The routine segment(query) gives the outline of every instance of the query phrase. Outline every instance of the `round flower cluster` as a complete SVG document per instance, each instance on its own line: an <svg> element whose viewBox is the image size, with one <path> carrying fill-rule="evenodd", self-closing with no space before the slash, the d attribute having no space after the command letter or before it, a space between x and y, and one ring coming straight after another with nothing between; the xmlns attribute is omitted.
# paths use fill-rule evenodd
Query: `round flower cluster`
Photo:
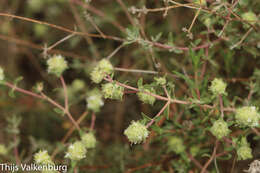
<svg viewBox="0 0 260 173"><path fill-rule="evenodd" d="M103 85L102 86L102 92L105 98L116 99L122 100L123 95L124 93L124 89L123 87L118 85L115 83L107 83Z"/></svg>
<svg viewBox="0 0 260 173"><path fill-rule="evenodd" d="M104 59L100 61L99 61L97 65L93 70L90 75L91 76L91 80L95 83L100 83L102 81L105 76L111 74L113 71L113 67L112 65L108 60Z"/></svg>
<svg viewBox="0 0 260 173"><path fill-rule="evenodd" d="M85 82L84 81L79 79L75 79L72 83L72 87L73 91L77 91L75 92L83 90L85 87Z"/></svg>
<svg viewBox="0 0 260 173"><path fill-rule="evenodd" d="M218 119L220 120L215 121L213 125L210 130L213 135L217 138L220 139L225 136L227 136L230 132L229 128L228 130L228 124L222 119Z"/></svg>
<svg viewBox="0 0 260 173"><path fill-rule="evenodd" d="M67 61L65 60L63 56L59 55L54 55L52 58L48 59L47 63L48 67L48 73L56 75L58 77L60 77L62 74L68 67Z"/></svg>
<svg viewBox="0 0 260 173"><path fill-rule="evenodd" d="M255 127L259 125L260 115L257 111L257 108L254 106L246 106L242 107L236 110L236 114L235 117L237 124L238 124L243 127L244 126L251 127Z"/></svg>
<svg viewBox="0 0 260 173"><path fill-rule="evenodd" d="M71 144L68 148L68 150L65 156L65 158L68 158L74 161L78 161L86 157L86 153L87 151L85 145L84 146L83 142L79 141L74 142L76 143Z"/></svg>
<svg viewBox="0 0 260 173"><path fill-rule="evenodd" d="M168 144L169 151L172 151L176 153L177 154L179 154L185 151L185 147L183 143L182 139L176 136L171 136L173 137L170 137L167 144Z"/></svg>
<svg viewBox="0 0 260 173"><path fill-rule="evenodd" d="M195 145L191 147L190 150L191 155L194 157L199 153L200 149L200 147Z"/></svg>
<svg viewBox="0 0 260 173"><path fill-rule="evenodd" d="M255 24L256 23L258 19L255 13L254 13L250 11L250 12L243 13L242 16L241 14L242 19L250 23L251 24Z"/></svg>
<svg viewBox="0 0 260 173"><path fill-rule="evenodd" d="M3 81L5 77L4 72L4 71L0 66L0 81Z"/></svg>
<svg viewBox="0 0 260 173"><path fill-rule="evenodd" d="M138 96L141 101L145 103L153 105L156 100L157 99L153 96L152 96L149 94L148 93L151 93L156 94L155 89L151 87L142 87L138 89L141 91L137 93ZM147 93L145 93L146 91Z"/></svg>
<svg viewBox="0 0 260 173"><path fill-rule="evenodd" d="M238 144L237 152L238 160L244 160L251 159L253 157L252 154L252 150L249 145L249 143L248 143L246 138L244 136Z"/></svg>
<svg viewBox="0 0 260 173"><path fill-rule="evenodd" d="M220 95L224 95L226 94L225 90L227 86L227 84L222 81L224 80L216 78L211 82L211 85L209 89L215 96Z"/></svg>
<svg viewBox="0 0 260 173"><path fill-rule="evenodd" d="M102 101L102 96L101 92L97 89L94 89L88 93L88 97L86 99L87 103L87 107L90 111L91 110L95 112L99 112L100 110L100 106L101 108L104 104L103 99Z"/></svg>
<svg viewBox="0 0 260 173"><path fill-rule="evenodd" d="M0 144L0 155L6 155L8 153L8 149L4 146L6 145Z"/></svg>
<svg viewBox="0 0 260 173"><path fill-rule="evenodd" d="M44 151L40 151L34 155L34 159L37 164L41 164L45 165L50 164L54 164L51 159L51 158L46 150L42 150Z"/></svg>
<svg viewBox="0 0 260 173"><path fill-rule="evenodd" d="M90 133L86 133L81 136L81 140L83 144L84 144L87 149L95 148L96 144L96 142L97 142L95 137L93 133L89 132Z"/></svg>
<svg viewBox="0 0 260 173"><path fill-rule="evenodd" d="M127 137L130 142L134 144L137 144L142 142L145 141L145 140L148 136L149 135L149 131L147 130L146 126L139 122L135 122L133 121L129 127L124 131L124 133Z"/></svg>

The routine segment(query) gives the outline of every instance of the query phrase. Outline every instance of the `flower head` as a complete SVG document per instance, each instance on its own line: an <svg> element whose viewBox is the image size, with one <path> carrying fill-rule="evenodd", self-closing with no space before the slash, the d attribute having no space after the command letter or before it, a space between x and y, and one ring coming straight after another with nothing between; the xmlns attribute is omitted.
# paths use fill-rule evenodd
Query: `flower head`
<svg viewBox="0 0 260 173"><path fill-rule="evenodd" d="M39 152L34 155L34 159L37 164L53 164L52 160L51 159L51 158L46 150L41 151L41 149Z"/></svg>
<svg viewBox="0 0 260 173"><path fill-rule="evenodd" d="M86 133L81 136L81 140L83 144L84 144L87 149L94 148L95 148L96 144L96 142L97 142L95 137L93 133L89 132L90 133Z"/></svg>
<svg viewBox="0 0 260 173"><path fill-rule="evenodd" d="M258 19L256 15L256 14L251 11L249 12L244 13L241 15L242 19L247 21L251 24L255 24L256 23Z"/></svg>
<svg viewBox="0 0 260 173"><path fill-rule="evenodd" d="M5 77L4 72L4 71L0 66L0 81L3 81Z"/></svg>
<svg viewBox="0 0 260 173"><path fill-rule="evenodd" d="M138 89L141 91L136 94L138 95L139 99L145 103L153 105L156 100L157 99L153 96L147 93L151 93L156 94L155 89L152 87L142 87Z"/></svg>
<svg viewBox="0 0 260 173"><path fill-rule="evenodd" d="M124 89L123 87L118 85L115 83L107 83L103 85L102 86L102 92L104 96L104 98L117 99L122 100L123 95L124 93Z"/></svg>
<svg viewBox="0 0 260 173"><path fill-rule="evenodd" d="M100 91L98 89L94 89L88 93L88 97L86 99L87 103L87 107L88 109L93 111L95 112L99 112L101 107L105 104L104 103L102 99L102 95Z"/></svg>
<svg viewBox="0 0 260 173"><path fill-rule="evenodd" d="M215 78L211 83L211 87L210 85L209 90L211 90L214 95L222 95L226 94L225 90L227 85L228 84L224 83L222 79Z"/></svg>
<svg viewBox="0 0 260 173"><path fill-rule="evenodd" d="M251 127L255 127L259 125L260 115L257 111L257 108L254 106L246 106L242 107L236 110L236 113L235 118L238 125L243 126Z"/></svg>
<svg viewBox="0 0 260 173"><path fill-rule="evenodd" d="M149 133L149 132L146 127L146 126L139 122L135 122L133 121L130 125L124 132L124 133L127 137L130 142L136 144L143 142L148 137Z"/></svg>
<svg viewBox="0 0 260 173"><path fill-rule="evenodd" d="M228 130L228 124L222 119L218 119L220 120L215 121L213 125L210 130L213 135L217 138L220 139L225 136L227 136L230 132L229 128Z"/></svg>
<svg viewBox="0 0 260 173"><path fill-rule="evenodd" d="M108 75L112 73L113 71L113 67L112 65L108 60L104 59L98 62L98 63L92 71L90 75L91 79L94 83L100 83L106 75Z"/></svg>
<svg viewBox="0 0 260 173"><path fill-rule="evenodd" d="M199 153L200 149L200 147L195 145L191 147L190 150L191 155L194 157Z"/></svg>
<svg viewBox="0 0 260 173"><path fill-rule="evenodd" d="M56 75L58 77L60 77L62 74L68 67L67 61L65 60L63 56L59 55L54 55L52 58L48 59L47 63L48 67L48 73Z"/></svg>
<svg viewBox="0 0 260 173"><path fill-rule="evenodd" d="M176 153L176 154L180 154L180 153L184 152L185 148L185 144L184 146L182 139L176 136L171 136L173 137L170 137L167 144L168 144L169 151L172 151Z"/></svg>
<svg viewBox="0 0 260 173"><path fill-rule="evenodd" d="M8 149L4 146L6 145L0 144L0 155L6 155L8 153Z"/></svg>
<svg viewBox="0 0 260 173"><path fill-rule="evenodd" d="M155 80L157 85L161 85L162 86L166 85L166 81L167 82L165 77L155 77L154 80Z"/></svg>
<svg viewBox="0 0 260 173"><path fill-rule="evenodd" d="M75 79L72 83L72 89L75 91L79 91L84 89L85 88L85 84L83 80L77 79Z"/></svg>
<svg viewBox="0 0 260 173"><path fill-rule="evenodd" d="M84 146L83 142L79 141L74 142L76 143L71 144L68 148L68 150L65 156L65 158L69 158L74 161L78 161L86 157L86 153L87 151L85 145Z"/></svg>
<svg viewBox="0 0 260 173"><path fill-rule="evenodd" d="M252 149L250 147L248 142L247 141L246 137L244 137L238 142L237 146L238 144L237 150L238 160L244 160L251 159L253 157L252 154Z"/></svg>

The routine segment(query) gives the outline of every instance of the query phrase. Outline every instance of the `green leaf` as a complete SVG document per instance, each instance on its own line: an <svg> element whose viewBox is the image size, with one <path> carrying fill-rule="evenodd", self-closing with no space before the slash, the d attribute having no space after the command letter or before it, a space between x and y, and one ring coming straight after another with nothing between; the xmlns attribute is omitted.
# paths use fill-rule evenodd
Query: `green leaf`
<svg viewBox="0 0 260 173"><path fill-rule="evenodd" d="M142 88L143 84L143 80L144 79L140 78L137 83L138 88Z"/></svg>
<svg viewBox="0 0 260 173"><path fill-rule="evenodd" d="M14 80L14 85L17 85L22 79L23 81L23 77L21 76L17 78Z"/></svg>
<svg viewBox="0 0 260 173"><path fill-rule="evenodd" d="M152 35L151 39L153 42L157 42L161 37L162 36L162 32L158 33L154 38Z"/></svg>
<svg viewBox="0 0 260 173"><path fill-rule="evenodd" d="M63 116L64 116L65 112L62 110L58 108L54 108L54 111L59 114Z"/></svg>
<svg viewBox="0 0 260 173"><path fill-rule="evenodd" d="M140 122L143 124L145 124L151 121L152 119L146 115L142 112L141 114L143 117L143 118Z"/></svg>
<svg viewBox="0 0 260 173"><path fill-rule="evenodd" d="M184 79L187 84L192 88L194 88L195 84L191 79L184 75L176 71L174 71L172 72L180 78Z"/></svg>
<svg viewBox="0 0 260 173"><path fill-rule="evenodd" d="M163 129L156 125L152 125L154 126L151 126L152 131L153 130L160 135L163 134Z"/></svg>

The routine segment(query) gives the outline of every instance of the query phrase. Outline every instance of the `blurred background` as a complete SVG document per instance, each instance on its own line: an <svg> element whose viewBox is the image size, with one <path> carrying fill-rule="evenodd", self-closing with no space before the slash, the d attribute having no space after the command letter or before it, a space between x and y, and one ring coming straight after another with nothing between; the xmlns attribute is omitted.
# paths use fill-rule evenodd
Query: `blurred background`
<svg viewBox="0 0 260 173"><path fill-rule="evenodd" d="M56 77L47 73L45 54L46 48L69 36L71 37L48 51L48 55L61 54L69 61L69 69L63 74L68 87L71 114L77 120L86 112L86 116L80 125L83 128L89 128L91 121L91 112L86 109L86 98L88 91L99 86L90 81L89 74L95 63L99 60L110 55L123 42L105 36L112 36L118 38L126 38L126 28L138 27L143 38L150 40L162 32L159 42L166 44L170 42L174 46L185 47L202 45L210 41L218 40L217 34L222 30L226 20L210 13L201 13L192 28L193 40L187 37L182 28L189 28L196 12L192 9L182 7L160 12L133 14L127 9L133 6L139 9L145 7L151 9L160 8L168 5L163 1L132 0L128 1L114 0L100 0L87 3L81 0L0 0L0 64L5 70L5 74L9 82L13 82L17 77L22 76L23 80L19 82L19 87L29 90L38 82L44 82L44 92L59 103L63 103L64 98L61 83ZM138 120L143 118L142 113L150 117L154 117L163 106L165 102L158 101L152 106L140 102L135 94L128 93L124 96L123 101L105 100L105 105L96 116L95 132L98 142L97 148L88 152L87 158L80 166L81 172L142 172L199 172L194 165L187 168L182 168L182 163L174 161L178 156L166 152L165 135L155 137L151 144L137 145L130 145L122 133L132 120ZM10 89L0 85L0 143L11 146L18 144L18 148L22 162L31 162L33 153L45 147L51 154L56 149L60 149L54 161L58 163L64 163L63 157L66 144L78 138L78 134L74 132L65 144L60 143L72 125L67 117L55 112L53 106L41 100L15 92L15 99L9 96ZM202 91L206 92L208 83L206 79L212 79L217 76L223 77L228 83L228 92L232 102L241 104L241 99L247 97L249 83L252 78L258 87L260 73L257 69L259 65L259 30L251 32L242 48L230 50L230 47L240 40L247 31L239 21L231 21L224 31L223 38L209 49L208 57L201 60L201 64L207 64L204 70L205 77ZM167 79L175 84L175 97L185 99L191 96L188 85L182 80L173 75L172 70L194 76L194 70L187 52L157 48L151 49L136 44L132 44L120 49L111 59L112 64L116 67L124 69L139 69L155 71L163 75L168 74ZM155 75L140 73L135 73L116 71L114 75L114 79L132 86L136 86L137 80L142 77L145 83L151 82ZM170 117L177 116L177 120L184 114L188 122L198 110L187 109L183 106L173 104L171 108ZM237 14L250 10L259 13L259 2L248 0L246 6L237 6ZM222 171L231 170L235 150L222 161L217 162ZM254 151L254 159L259 158L259 143L254 140L255 135L248 136ZM252 160L237 162L233 171L242 172ZM170 120L164 120L165 129L174 130ZM256 106L260 102L257 90L252 100ZM74 80L81 80L82 87L77 88ZM199 157L198 160L203 164L208 157ZM73 31L98 35L79 34L71 35ZM189 123L184 120L179 123L187 127ZM3 160L14 160L13 156L9 156ZM210 25L204 23L206 18L210 19ZM210 0L208 4L209 10L214 1ZM181 3L191 3L191 1L177 1ZM207 170L214 170L214 165ZM11 14L15 16L9 16L5 14ZM26 18L14 17L19 16Z"/></svg>

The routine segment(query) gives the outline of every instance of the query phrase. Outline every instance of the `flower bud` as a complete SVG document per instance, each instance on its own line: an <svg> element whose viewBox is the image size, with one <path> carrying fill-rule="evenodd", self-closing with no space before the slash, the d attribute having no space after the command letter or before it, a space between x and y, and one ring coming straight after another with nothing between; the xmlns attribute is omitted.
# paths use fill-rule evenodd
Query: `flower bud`
<svg viewBox="0 0 260 173"><path fill-rule="evenodd" d="M4 146L6 145L0 144L0 155L6 155L8 153L8 149Z"/></svg>
<svg viewBox="0 0 260 173"><path fill-rule="evenodd" d="M97 142L95 137L93 133L91 132L87 133L86 133L81 136L82 143L84 144L87 149L95 148L96 145L96 141Z"/></svg>
<svg viewBox="0 0 260 173"><path fill-rule="evenodd" d="M147 130L146 126L139 122L135 122L133 121L129 127L124 131L124 133L127 137L130 142L134 144L138 144L145 141L145 140L148 136L149 135L149 131Z"/></svg>
<svg viewBox="0 0 260 173"><path fill-rule="evenodd" d="M107 83L103 85L102 86L102 92L104 96L104 98L117 99L122 100L123 95L124 93L124 89L123 87L118 85L115 83Z"/></svg>
<svg viewBox="0 0 260 173"><path fill-rule="evenodd" d="M222 119L218 119L220 120L215 121L213 125L210 130L213 135L218 139L221 139L222 137L227 136L230 132L229 128L228 130L228 124Z"/></svg>
<svg viewBox="0 0 260 173"><path fill-rule="evenodd" d="M48 67L48 73L56 75L58 77L60 77L62 74L68 67L67 61L65 60L63 56L59 55L54 55L52 58L48 59L47 63Z"/></svg>
<svg viewBox="0 0 260 173"><path fill-rule="evenodd" d="M105 59L101 59L103 60L99 61L97 65L93 70L90 75L91 76L91 80L95 83L100 83L106 75L108 75L112 73L113 71L113 67L111 63L107 60Z"/></svg>
<svg viewBox="0 0 260 173"><path fill-rule="evenodd" d="M162 86L166 85L166 81L165 77L157 77L159 78L155 77L154 80L155 80L157 85L161 85Z"/></svg>
<svg viewBox="0 0 260 173"><path fill-rule="evenodd" d="M237 146L238 146L237 149L238 160L244 160L251 159L253 157L252 154L252 149L250 147L249 143L247 141L246 137L242 137L240 141L238 141Z"/></svg>
<svg viewBox="0 0 260 173"><path fill-rule="evenodd" d="M140 100L144 102L145 103L153 105L156 100L157 99L153 96L149 95L151 94L147 94L150 93L156 94L155 90L153 89L155 88L150 87L142 88L144 87L138 89L141 91L137 93L138 96ZM147 93L144 92L149 92Z"/></svg>
<svg viewBox="0 0 260 173"><path fill-rule="evenodd" d="M171 136L173 137L170 137L167 144L168 144L169 151L172 151L176 153L177 154L179 154L185 151L185 147L183 143L182 139L176 136Z"/></svg>
<svg viewBox="0 0 260 173"><path fill-rule="evenodd" d="M222 79L215 78L211 83L211 85L209 89L214 95L224 95L226 94L225 90L227 85L228 84L224 83Z"/></svg>
<svg viewBox="0 0 260 173"><path fill-rule="evenodd" d="M260 117L259 113L257 112L257 108L254 106L245 106L243 107L242 107L236 110L236 114L235 117L237 124L243 127L244 126L251 127L255 127L259 125L259 121Z"/></svg>
<svg viewBox="0 0 260 173"><path fill-rule="evenodd" d="M45 165L50 164L54 164L51 159L51 158L46 150L42 150L44 151L40 151L34 155L34 159L37 164L41 164Z"/></svg>
<svg viewBox="0 0 260 173"><path fill-rule="evenodd" d="M199 146L195 146L195 145L191 147L190 150L191 155L194 157L199 153L200 149L200 147Z"/></svg>
<svg viewBox="0 0 260 173"><path fill-rule="evenodd" d="M83 90L85 88L85 84L84 81L79 79L75 79L72 83L72 87L73 91L77 91L75 92Z"/></svg>
<svg viewBox="0 0 260 173"><path fill-rule="evenodd" d="M87 107L88 109L93 111L95 112L99 112L101 107L105 104L104 103L102 99L102 95L100 91L98 89L94 89L88 93L88 97L86 99L87 103Z"/></svg>
<svg viewBox="0 0 260 173"><path fill-rule="evenodd" d="M253 25L254 24L256 23L258 19L256 15L256 14L251 11L249 12L243 13L241 16L243 20L247 21L248 22Z"/></svg>
<svg viewBox="0 0 260 173"><path fill-rule="evenodd" d="M71 144L68 148L68 150L65 156L65 158L68 158L74 161L78 161L86 157L86 153L87 151L84 144L82 143L84 142L78 141L74 142L76 143Z"/></svg>

